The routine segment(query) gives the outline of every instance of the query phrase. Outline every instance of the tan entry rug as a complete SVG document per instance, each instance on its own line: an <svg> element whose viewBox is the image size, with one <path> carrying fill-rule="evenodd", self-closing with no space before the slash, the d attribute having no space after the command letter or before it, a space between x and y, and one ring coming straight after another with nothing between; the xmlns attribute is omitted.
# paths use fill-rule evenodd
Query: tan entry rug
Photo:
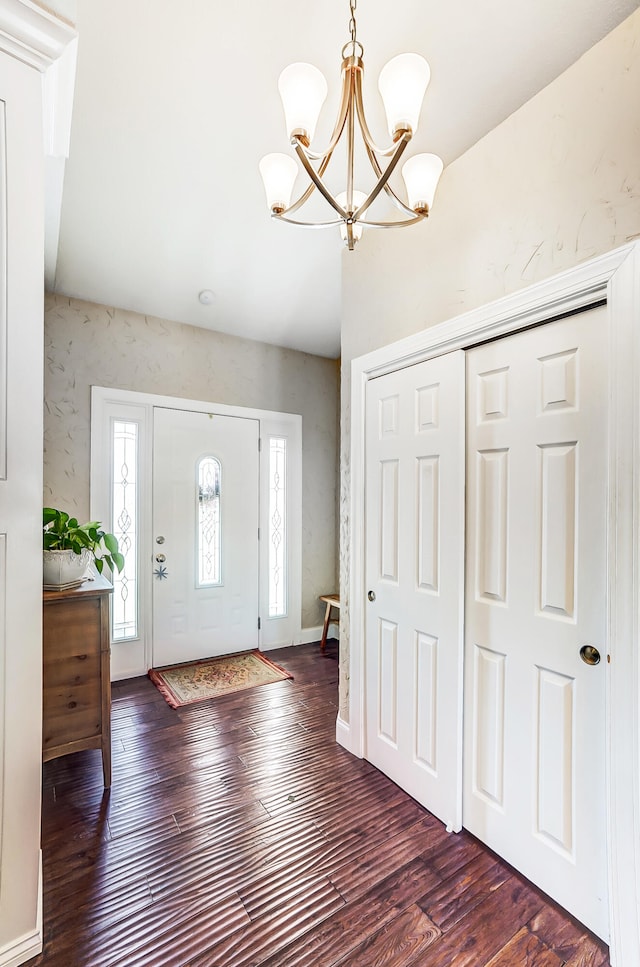
<svg viewBox="0 0 640 967"><path fill-rule="evenodd" d="M169 705L174 708L242 690L291 678L294 676L257 651L250 651L227 656L149 670L149 677L159 690Z"/></svg>

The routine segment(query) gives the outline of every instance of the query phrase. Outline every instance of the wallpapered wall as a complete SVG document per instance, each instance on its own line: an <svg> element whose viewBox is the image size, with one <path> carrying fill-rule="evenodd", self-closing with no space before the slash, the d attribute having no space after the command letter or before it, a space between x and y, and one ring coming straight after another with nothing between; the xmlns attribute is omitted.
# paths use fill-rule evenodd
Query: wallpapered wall
<svg viewBox="0 0 640 967"><path fill-rule="evenodd" d="M90 386L96 385L301 414L303 447L302 627L318 626L323 615L317 596L337 587L336 512L339 385L339 365L336 361L139 314L49 294L46 299L45 324L44 505L59 506L85 519L89 516L90 435Z"/></svg>
<svg viewBox="0 0 640 967"><path fill-rule="evenodd" d="M340 716L349 719L349 529L350 363L355 357L567 269L640 236L640 14L639 10L547 87L445 170L428 223L403 232L366 234L355 257L343 256L342 399L340 546L341 627Z"/></svg>

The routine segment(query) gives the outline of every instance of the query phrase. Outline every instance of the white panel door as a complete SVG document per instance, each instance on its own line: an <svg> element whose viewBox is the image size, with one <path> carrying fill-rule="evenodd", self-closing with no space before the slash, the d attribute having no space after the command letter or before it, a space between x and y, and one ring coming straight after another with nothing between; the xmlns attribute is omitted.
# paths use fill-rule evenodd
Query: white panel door
<svg viewBox="0 0 640 967"><path fill-rule="evenodd" d="M41 772L42 564L41 510L42 506L43 218L42 78L37 71L0 52L0 961L19 964L40 950L42 941L38 923L39 893ZM22 19L18 8L13 15L18 34Z"/></svg>
<svg viewBox="0 0 640 967"><path fill-rule="evenodd" d="M153 515L153 563L154 567L153 624L153 667L258 648L258 592L259 424L257 420L178 410L154 408ZM203 467L202 489L199 483L199 467Z"/></svg>
<svg viewBox="0 0 640 967"><path fill-rule="evenodd" d="M462 623L464 562L464 353L458 352L371 380L367 387L366 416L366 576L369 599L366 605L366 757L453 830L461 827L462 723Z"/></svg>
<svg viewBox="0 0 640 967"><path fill-rule="evenodd" d="M606 518L607 337L605 309L596 309L485 345L468 353L467 420L467 563L465 671L464 825L601 937L608 937L605 790L605 642ZM603 659L598 665L587 665L579 654L583 645L596 645Z"/></svg>

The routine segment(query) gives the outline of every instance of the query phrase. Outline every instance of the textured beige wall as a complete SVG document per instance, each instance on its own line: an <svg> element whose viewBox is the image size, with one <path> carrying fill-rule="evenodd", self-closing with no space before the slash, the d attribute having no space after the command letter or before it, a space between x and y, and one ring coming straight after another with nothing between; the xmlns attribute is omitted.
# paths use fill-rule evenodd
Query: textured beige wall
<svg viewBox="0 0 640 967"><path fill-rule="evenodd" d="M302 611L303 627L314 627L322 618L317 596L337 586L336 514L339 365L336 361L125 311L51 295L46 298L45 341L44 501L85 518L89 515L90 430L90 386L95 385L293 413L302 414L303 460Z"/></svg>
<svg viewBox="0 0 640 967"><path fill-rule="evenodd" d="M341 499L340 523L341 649L340 716L348 720L349 616L348 599L350 395L350 365L352 358L532 284L640 236L640 14L639 10L551 84L445 170L429 222L403 232L366 233L357 253L343 255Z"/></svg>

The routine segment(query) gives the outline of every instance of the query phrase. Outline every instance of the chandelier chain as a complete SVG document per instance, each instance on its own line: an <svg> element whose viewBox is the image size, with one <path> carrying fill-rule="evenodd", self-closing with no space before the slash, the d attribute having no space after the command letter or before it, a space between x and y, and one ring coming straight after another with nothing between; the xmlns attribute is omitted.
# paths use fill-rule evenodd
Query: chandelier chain
<svg viewBox="0 0 640 967"><path fill-rule="evenodd" d="M355 15L357 4L357 0L350 0L350 12L349 29L351 38L351 42L354 46L355 50L356 38L356 19Z"/></svg>

